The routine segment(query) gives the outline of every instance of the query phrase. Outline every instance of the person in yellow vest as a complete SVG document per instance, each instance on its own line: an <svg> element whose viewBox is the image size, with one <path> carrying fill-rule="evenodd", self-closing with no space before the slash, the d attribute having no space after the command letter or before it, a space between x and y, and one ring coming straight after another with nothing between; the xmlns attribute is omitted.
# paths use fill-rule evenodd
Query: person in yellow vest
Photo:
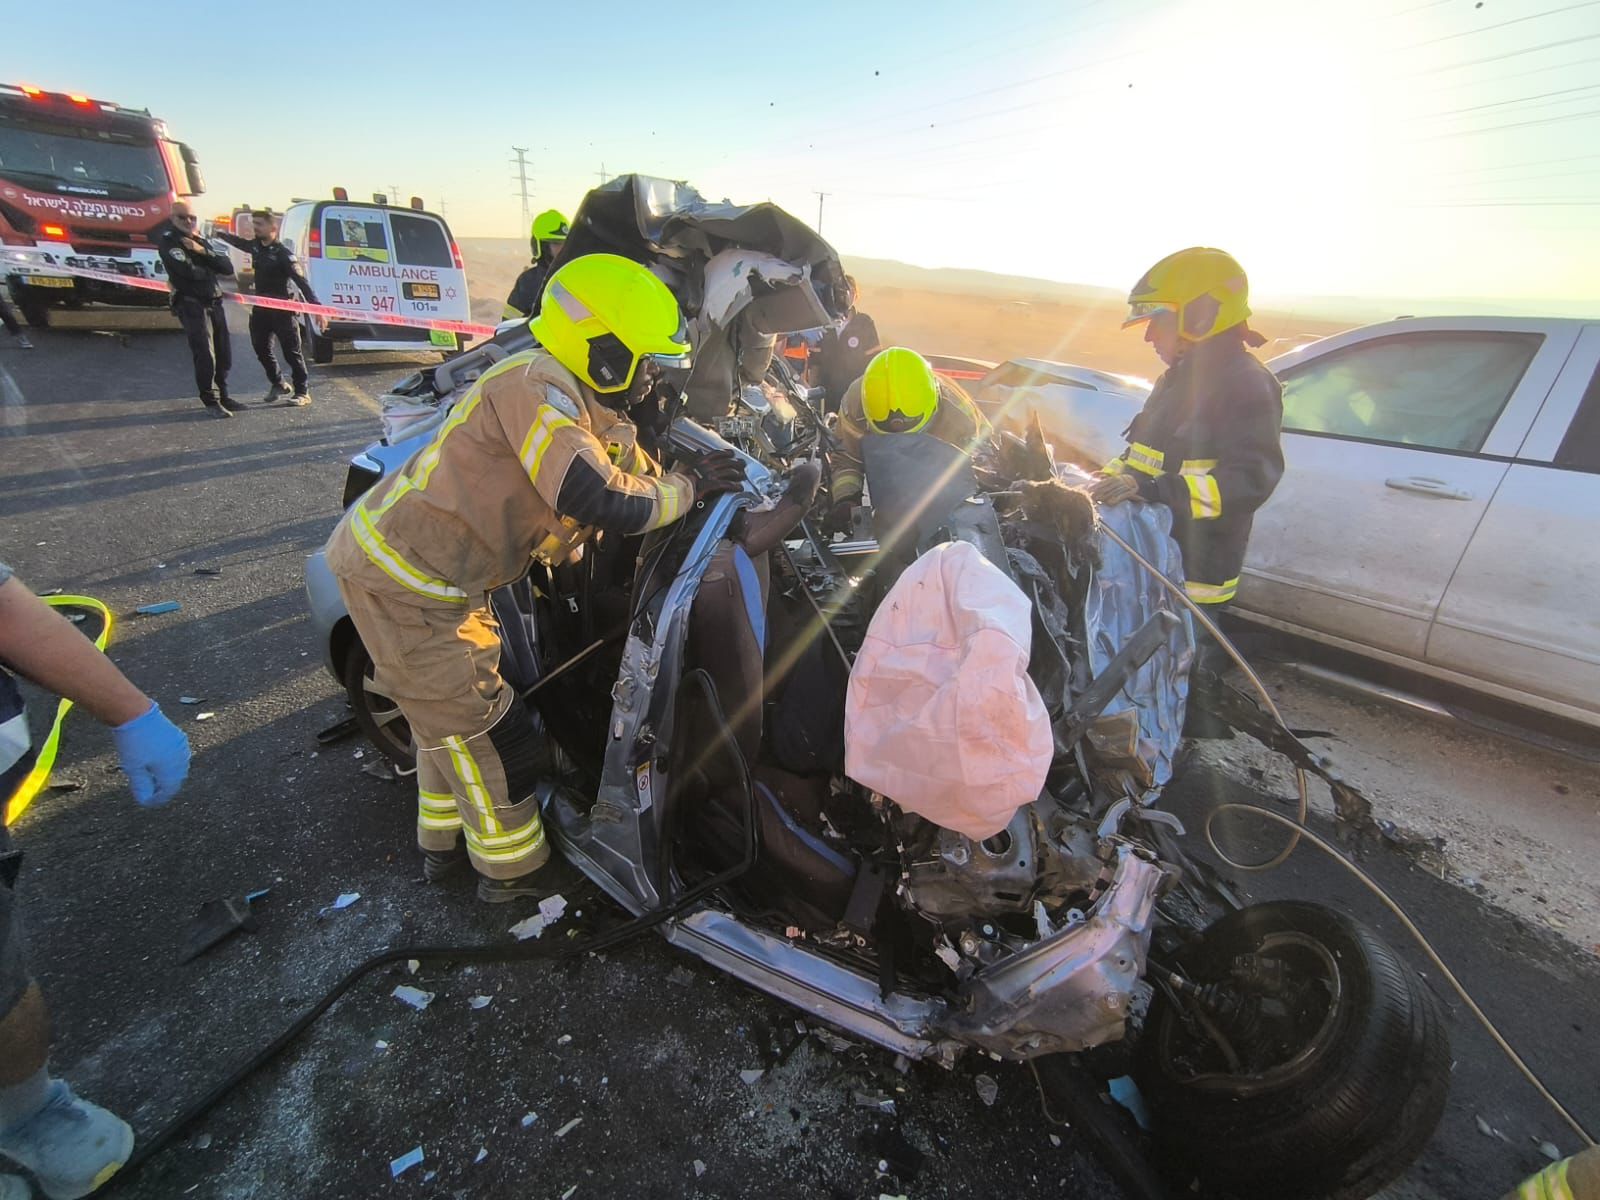
<svg viewBox="0 0 1600 1200"><path fill-rule="evenodd" d="M1600 1200L1600 1147L1591 1146L1575 1156L1556 1162L1525 1181L1502 1200Z"/></svg>
<svg viewBox="0 0 1600 1200"><path fill-rule="evenodd" d="M1182 552L1187 594L1197 603L1220 607L1235 598L1255 511L1270 497L1285 469L1280 444L1283 393L1278 380L1249 350L1264 341L1249 328L1248 282L1242 266L1224 251L1198 246L1171 254L1147 271L1129 295L1130 312L1123 328L1144 325L1145 339L1168 366L1129 429L1130 445L1106 466L1089 494L1100 504L1114 504L1135 495L1167 505L1173 513L1172 534Z"/></svg>
<svg viewBox="0 0 1600 1200"><path fill-rule="evenodd" d="M952 381L937 376L922 355L903 347L890 347L874 355L862 376L847 386L840 409L837 447L832 460L833 526L838 529L847 526L849 511L860 502L864 490L861 441L872 433L926 433L970 454L990 438L991 426L965 391Z"/></svg>
<svg viewBox="0 0 1600 1200"><path fill-rule="evenodd" d="M495 903L549 891L535 876L551 857L540 815L539 785L550 775L549 752L518 693L499 674L500 644L487 593L522 577L535 559L559 563L596 530L628 535L666 526L688 511L697 499L741 487L744 467L731 451L716 452L680 472L664 473L639 444L626 408L652 391L664 371L686 370L690 348L682 315L670 290L643 266L613 254L575 258L554 272L530 328L540 345L495 363L463 396L430 442L347 511L328 544L327 559L380 682L407 718L417 746L418 834L426 878L436 879L469 859L477 871L479 898Z"/></svg>

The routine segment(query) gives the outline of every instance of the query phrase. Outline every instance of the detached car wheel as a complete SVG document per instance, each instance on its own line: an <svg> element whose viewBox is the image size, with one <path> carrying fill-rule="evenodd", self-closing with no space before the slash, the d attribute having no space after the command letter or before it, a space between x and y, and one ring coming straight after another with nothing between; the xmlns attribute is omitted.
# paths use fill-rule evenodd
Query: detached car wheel
<svg viewBox="0 0 1600 1200"><path fill-rule="evenodd" d="M1183 952L1177 970L1207 993L1198 998L1159 988L1140 1044L1138 1080L1150 1108L1156 1140L1177 1173L1221 1194L1294 1200L1361 1200L1401 1173L1421 1153L1444 1109L1451 1057L1440 1004L1390 946L1364 925L1321 906L1302 902L1273 902L1238 910L1211 926Z"/></svg>
<svg viewBox="0 0 1600 1200"><path fill-rule="evenodd" d="M398 705L376 686L373 662L361 642L356 641L346 659L343 675L343 682L354 717L363 734L401 772L411 772L415 767L415 755L410 728Z"/></svg>

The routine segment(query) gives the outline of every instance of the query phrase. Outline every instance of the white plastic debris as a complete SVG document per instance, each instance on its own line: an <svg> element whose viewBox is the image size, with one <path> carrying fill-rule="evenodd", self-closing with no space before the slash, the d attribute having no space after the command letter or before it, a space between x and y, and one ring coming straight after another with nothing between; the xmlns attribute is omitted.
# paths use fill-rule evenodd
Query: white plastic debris
<svg viewBox="0 0 1600 1200"><path fill-rule="evenodd" d="M1061 1144L1061 1138L1057 1135L1053 1133L1049 1135L1049 1139L1053 1147L1059 1147Z"/></svg>
<svg viewBox="0 0 1600 1200"><path fill-rule="evenodd" d="M570 1044L573 1039L570 1034L564 1034L557 1038L556 1043L559 1046Z"/></svg>
<svg viewBox="0 0 1600 1200"><path fill-rule="evenodd" d="M542 898L539 904L540 915L544 917L547 923L553 923L561 919L567 909L567 902L564 896L557 894Z"/></svg>
<svg viewBox="0 0 1600 1200"><path fill-rule="evenodd" d="M666 977L667 982L681 986L691 986L694 982L694 976L692 972L682 965L678 965L671 970Z"/></svg>
<svg viewBox="0 0 1600 1200"><path fill-rule="evenodd" d="M545 927L545 920L541 915L535 914L509 927L509 932L519 940L525 940L541 937Z"/></svg>
<svg viewBox="0 0 1600 1200"><path fill-rule="evenodd" d="M184 705L198 705L202 700L198 697L184 695L179 698L180 703Z"/></svg>
<svg viewBox="0 0 1600 1200"><path fill-rule="evenodd" d="M484 1161L489 1156L486 1148L480 1146L473 1161L475 1165Z"/></svg>
<svg viewBox="0 0 1600 1200"><path fill-rule="evenodd" d="M561 1200L570 1200L570 1199L578 1189L578 1185L574 1184L568 1188L562 1193Z"/></svg>
<svg viewBox="0 0 1600 1200"><path fill-rule="evenodd" d="M403 1155L391 1161L390 1165L392 1177L397 1178L406 1171L422 1162L424 1158L423 1148L419 1145Z"/></svg>
<svg viewBox="0 0 1600 1200"><path fill-rule="evenodd" d="M327 907L333 910L341 910L349 907L360 899L360 893L351 892L349 893L341 893L332 904Z"/></svg>
<svg viewBox="0 0 1600 1200"><path fill-rule="evenodd" d="M707 1164L701 1160L695 1159L693 1163L694 1172L697 1178L702 1177L705 1173L707 1169Z"/></svg>
<svg viewBox="0 0 1600 1200"><path fill-rule="evenodd" d="M995 1103L998 1093L998 1084L993 1078L985 1074L980 1074L975 1079L975 1085L978 1096L986 1106L991 1106Z"/></svg>
<svg viewBox="0 0 1600 1200"><path fill-rule="evenodd" d="M1548 1141L1541 1141L1539 1144L1539 1149L1542 1154L1553 1162L1561 1159L1562 1155L1560 1149L1552 1143Z"/></svg>
<svg viewBox="0 0 1600 1200"><path fill-rule="evenodd" d="M947 942L942 942L935 947L936 956L953 972L959 971L961 960L959 953Z"/></svg>
<svg viewBox="0 0 1600 1200"><path fill-rule="evenodd" d="M196 721L206 721L211 719L215 716L215 712L200 712L196 716Z"/></svg>
<svg viewBox="0 0 1600 1200"><path fill-rule="evenodd" d="M414 959L409 959L406 964L407 974L415 975L420 967L420 960Z"/></svg>
<svg viewBox="0 0 1600 1200"><path fill-rule="evenodd" d="M1500 1131L1492 1126L1480 1115L1474 1115L1478 1131L1485 1136L1509 1142L1508 1138Z"/></svg>
<svg viewBox="0 0 1600 1200"><path fill-rule="evenodd" d="M880 1092L855 1091L852 1096L854 1104L858 1107L872 1109L885 1113L893 1115L896 1110L895 1101Z"/></svg>
<svg viewBox="0 0 1600 1200"><path fill-rule="evenodd" d="M379 1040L375 1042L375 1049L382 1051L387 1051L389 1047L389 1043L384 1040Z"/></svg>
<svg viewBox="0 0 1600 1200"><path fill-rule="evenodd" d="M522 1128L530 1128L537 1120L537 1113L530 1111L521 1118L521 1124Z"/></svg>
<svg viewBox="0 0 1600 1200"><path fill-rule="evenodd" d="M753 1085L762 1078L765 1073L764 1069L746 1069L739 1072L741 1080L748 1085Z"/></svg>
<svg viewBox="0 0 1600 1200"><path fill-rule="evenodd" d="M392 996L419 1011L426 1009L434 998L434 994L408 985L399 985L392 991Z"/></svg>
<svg viewBox="0 0 1600 1200"><path fill-rule="evenodd" d="M492 997L487 995L482 994L471 997L468 1002L471 1009L480 1010L488 1006L492 1001Z"/></svg>
<svg viewBox="0 0 1600 1200"><path fill-rule="evenodd" d="M558 1139L563 1138L581 1123L583 1119L582 1117L572 1119L556 1130L553 1136Z"/></svg>
<svg viewBox="0 0 1600 1200"><path fill-rule="evenodd" d="M213 1139L212 1135L208 1132L201 1134L194 1139L194 1144L197 1149L204 1150L211 1146Z"/></svg>
<svg viewBox="0 0 1600 1200"><path fill-rule="evenodd" d="M837 1054L849 1053L855 1046L850 1040L824 1028L819 1027L811 1031L815 1037L827 1048Z"/></svg>

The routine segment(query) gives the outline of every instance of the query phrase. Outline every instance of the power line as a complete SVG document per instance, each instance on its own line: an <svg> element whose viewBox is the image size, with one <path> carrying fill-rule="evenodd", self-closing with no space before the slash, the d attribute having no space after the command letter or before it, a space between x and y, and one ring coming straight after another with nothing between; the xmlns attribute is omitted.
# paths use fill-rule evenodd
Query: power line
<svg viewBox="0 0 1600 1200"><path fill-rule="evenodd" d="M1453 64L1447 64L1434 68L1412 73L1406 77L1436 74L1451 70L1493 62L1585 41L1600 39L1600 32L1571 37L1486 57Z"/></svg>
<svg viewBox="0 0 1600 1200"><path fill-rule="evenodd" d="M1397 51L1407 51L1464 37L1471 36L1542 18L1593 7L1600 4L1600 0L1583 0L1583 2L1556 9L1534 14L1530 14L1470 30L1461 31L1398 47Z"/></svg>
<svg viewBox="0 0 1600 1200"><path fill-rule="evenodd" d="M1600 116L1600 108L1581 112L1473 129L1450 131L1407 140L1414 142L1438 140L1549 124Z"/></svg>

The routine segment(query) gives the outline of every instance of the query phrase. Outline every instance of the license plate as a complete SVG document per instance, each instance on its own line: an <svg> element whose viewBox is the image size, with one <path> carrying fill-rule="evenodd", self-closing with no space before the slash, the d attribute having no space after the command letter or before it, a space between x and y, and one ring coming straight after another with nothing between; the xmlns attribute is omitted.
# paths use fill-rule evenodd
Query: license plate
<svg viewBox="0 0 1600 1200"><path fill-rule="evenodd" d="M456 338L454 334L446 330L430 330L429 339L433 346L452 349L456 348Z"/></svg>
<svg viewBox="0 0 1600 1200"><path fill-rule="evenodd" d="M404 296L409 299L418 300L440 300L440 289L438 284L405 282L402 286Z"/></svg>
<svg viewBox="0 0 1600 1200"><path fill-rule="evenodd" d="M60 277L35 275L28 277L27 282L32 286L52 288L73 288L74 280L69 277Z"/></svg>

